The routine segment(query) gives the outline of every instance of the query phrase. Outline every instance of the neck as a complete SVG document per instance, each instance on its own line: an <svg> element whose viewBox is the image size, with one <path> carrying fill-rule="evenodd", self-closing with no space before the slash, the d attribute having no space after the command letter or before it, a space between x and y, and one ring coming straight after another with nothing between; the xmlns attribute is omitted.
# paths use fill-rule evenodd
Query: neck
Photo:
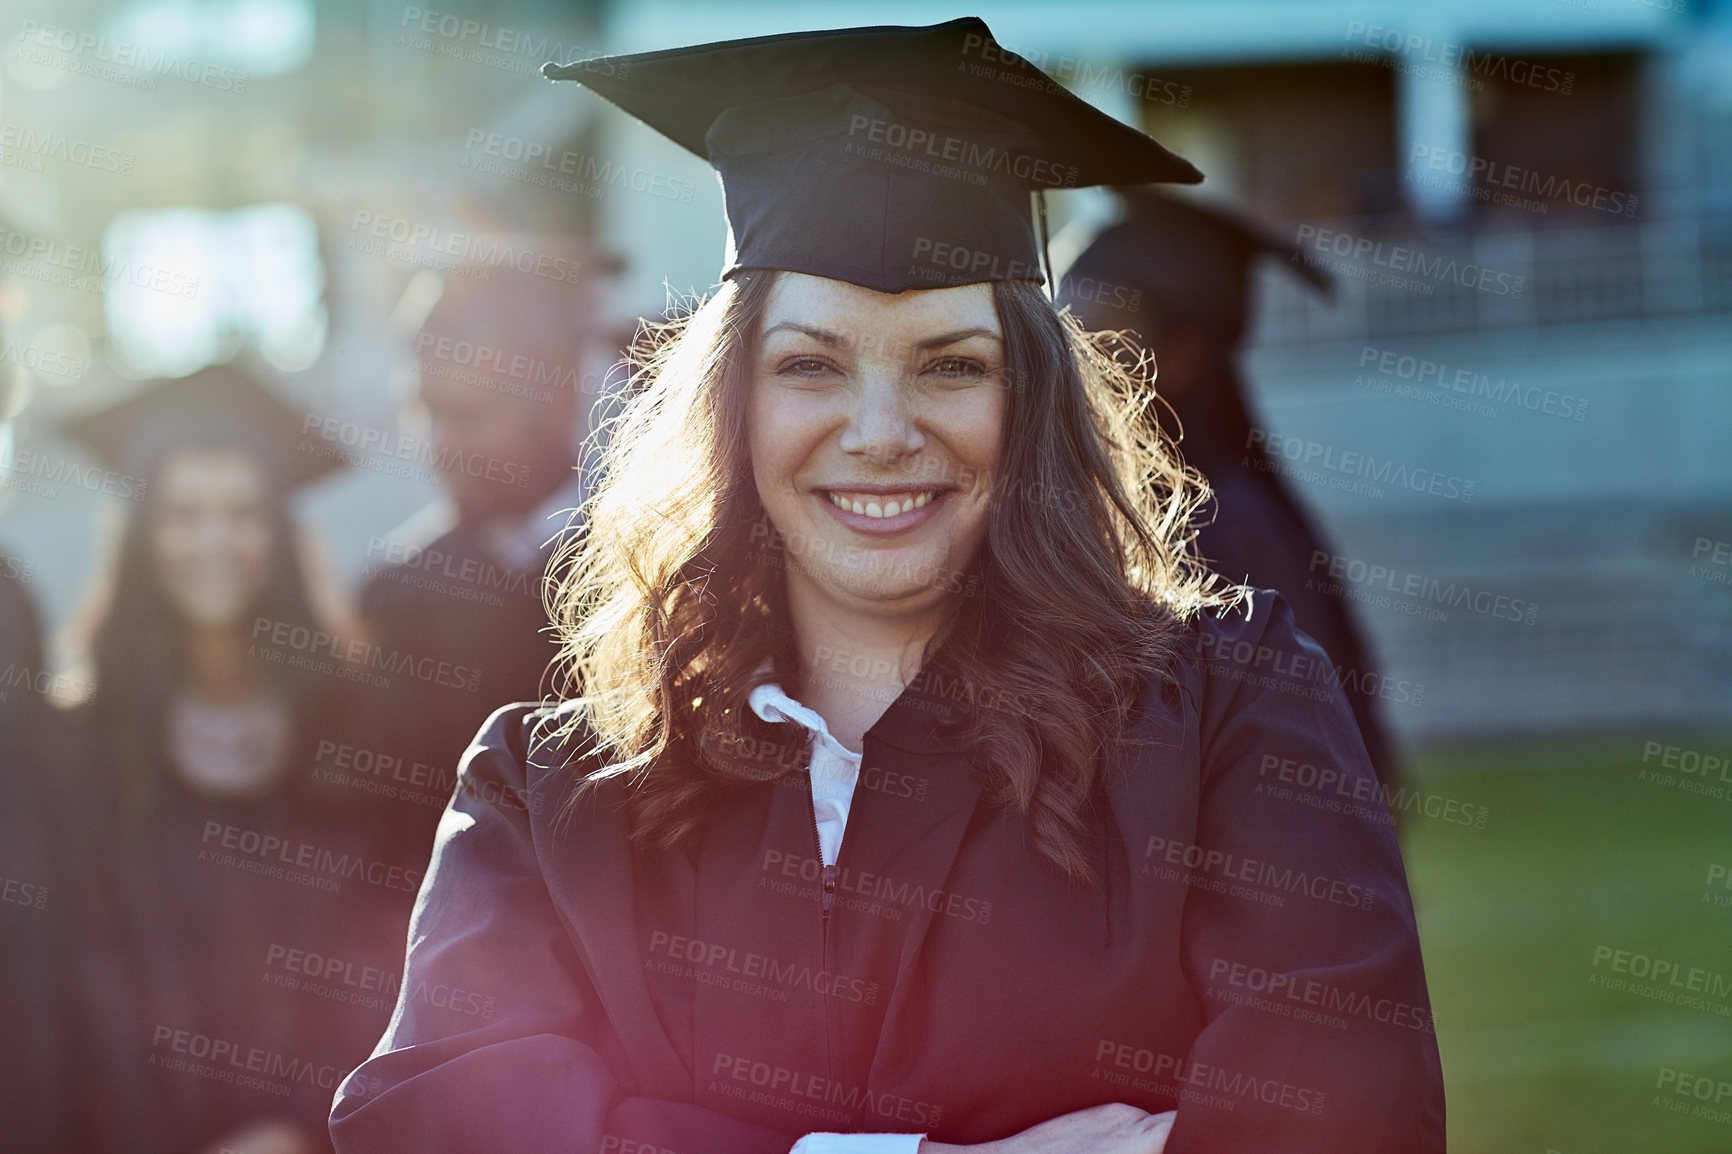
<svg viewBox="0 0 1732 1154"><path fill-rule="evenodd" d="M790 579L786 594L801 665L797 699L823 716L837 739L850 749L859 750L862 735L880 717L919 671L924 652L942 626L950 606L943 601L901 613L848 611L803 580Z"/></svg>
<svg viewBox="0 0 1732 1154"><path fill-rule="evenodd" d="M260 679L257 664L248 656L249 642L241 629L224 626L194 625L189 628L187 650L189 669L189 687L200 697L217 704L231 704L246 700L257 693Z"/></svg>
<svg viewBox="0 0 1732 1154"><path fill-rule="evenodd" d="M509 521L519 519L529 514L573 478L575 464L568 455L535 464L529 467L530 484L522 488L501 485L479 497L464 501L461 497L457 500L459 521L468 526L503 520Z"/></svg>

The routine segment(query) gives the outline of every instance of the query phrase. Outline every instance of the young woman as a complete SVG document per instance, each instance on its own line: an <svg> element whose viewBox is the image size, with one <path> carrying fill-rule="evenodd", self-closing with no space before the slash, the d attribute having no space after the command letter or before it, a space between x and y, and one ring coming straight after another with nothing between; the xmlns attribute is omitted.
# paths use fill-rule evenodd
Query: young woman
<svg viewBox="0 0 1732 1154"><path fill-rule="evenodd" d="M337 631L318 611L287 499L292 489L329 471L337 462L300 455L291 436L299 421L250 377L226 366L155 385L72 429L141 498L125 522L89 635L89 699L66 714L59 746L77 804L62 823L85 867L75 897L82 907L73 969L81 1037L81 1149L184 1154L207 1149L289 1154L329 1149L323 1118L336 1083L384 1021L379 1011L314 992L307 957L328 958L373 963L367 930L384 919L367 877L372 829L350 798L320 783L313 773L315 736L333 732L345 681L282 638Z"/></svg>
<svg viewBox="0 0 1732 1154"><path fill-rule="evenodd" d="M1278 594L1221 594L1187 555L1187 522L1203 488L1135 419L1148 393L1030 283L1039 253L1024 183L1042 159L1082 182L1184 178L1182 162L1061 93L1003 81L1009 55L977 20L929 29L874 29L747 41L573 65L564 70L709 157L722 173L735 254L720 291L667 333L606 446L588 531L552 605L584 697L496 713L465 757L411 932L407 976L494 999L485 1023L403 1002L375 1053L339 1089L331 1124L339 1151L816 1151L1441 1152L1441 1080L1410 898L1388 826L1305 796L1295 781L1376 784L1345 698ZM885 156L917 131L942 155L980 158L980 182ZM938 243L987 256L926 263Z"/></svg>

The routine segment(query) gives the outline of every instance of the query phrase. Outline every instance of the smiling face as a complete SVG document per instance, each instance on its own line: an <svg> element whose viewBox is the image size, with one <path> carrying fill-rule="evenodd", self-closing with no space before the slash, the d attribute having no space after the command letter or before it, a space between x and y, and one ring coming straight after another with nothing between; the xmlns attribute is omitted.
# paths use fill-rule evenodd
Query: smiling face
<svg viewBox="0 0 1732 1154"><path fill-rule="evenodd" d="M273 537L266 480L257 463L242 453L217 450L180 450L164 461L157 483L159 504L152 528L152 550L158 582L169 604L187 624L215 628L236 627L257 602L268 577Z"/></svg>
<svg viewBox="0 0 1732 1154"><path fill-rule="evenodd" d="M771 292L761 325L748 402L747 431L757 491L772 524L782 535L791 595L813 595L847 611L896 615L927 612L956 591L985 538L992 479L999 455L1005 412L1004 338L990 286L984 284L887 294L820 277L783 272Z"/></svg>

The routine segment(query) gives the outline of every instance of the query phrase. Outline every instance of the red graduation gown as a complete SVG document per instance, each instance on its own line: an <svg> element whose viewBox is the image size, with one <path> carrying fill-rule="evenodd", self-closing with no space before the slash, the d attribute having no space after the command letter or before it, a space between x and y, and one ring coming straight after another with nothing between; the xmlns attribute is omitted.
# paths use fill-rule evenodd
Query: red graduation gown
<svg viewBox="0 0 1732 1154"><path fill-rule="evenodd" d="M1072 884L1032 849L1016 812L986 802L964 751L932 724L960 703L943 677L919 678L865 735L864 760L827 912L805 777L751 788L715 807L691 852L644 854L630 848L616 781L566 811L572 773L561 745L536 738L563 718L522 705L497 712L466 755L411 925L404 1000L374 1053L337 1091L331 1133L343 1154L455 1151L654 1151L780 1154L807 1130L918 1131L957 1144L1000 1139L1056 1115L1115 1100L1178 1113L1168 1154L1441 1154L1445 1145L1442 1083L1412 908L1397 846L1353 718L1323 656L1276 594L1258 593L1252 610L1202 616L1188 627L1172 686L1152 680L1100 788L1091 850L1106 882L1096 891ZM486 1016L451 1006L486 999Z"/></svg>

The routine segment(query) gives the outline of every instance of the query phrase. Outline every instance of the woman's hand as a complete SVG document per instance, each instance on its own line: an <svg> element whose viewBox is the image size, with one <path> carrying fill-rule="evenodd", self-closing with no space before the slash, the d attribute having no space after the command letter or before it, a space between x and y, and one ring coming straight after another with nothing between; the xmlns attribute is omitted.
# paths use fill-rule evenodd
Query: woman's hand
<svg viewBox="0 0 1732 1154"><path fill-rule="evenodd" d="M272 1118L251 1122L227 1134L219 1141L206 1148L203 1154L317 1154L318 1146L313 1137L295 1123L285 1120Z"/></svg>
<svg viewBox="0 0 1732 1154"><path fill-rule="evenodd" d="M966 1146L922 1140L919 1147L920 1154L950 1154L957 1151L973 1151L977 1154L1161 1154L1177 1112L1167 1111L1155 1115L1125 1103L1110 1103L1062 1115L1037 1125L1004 1140Z"/></svg>

